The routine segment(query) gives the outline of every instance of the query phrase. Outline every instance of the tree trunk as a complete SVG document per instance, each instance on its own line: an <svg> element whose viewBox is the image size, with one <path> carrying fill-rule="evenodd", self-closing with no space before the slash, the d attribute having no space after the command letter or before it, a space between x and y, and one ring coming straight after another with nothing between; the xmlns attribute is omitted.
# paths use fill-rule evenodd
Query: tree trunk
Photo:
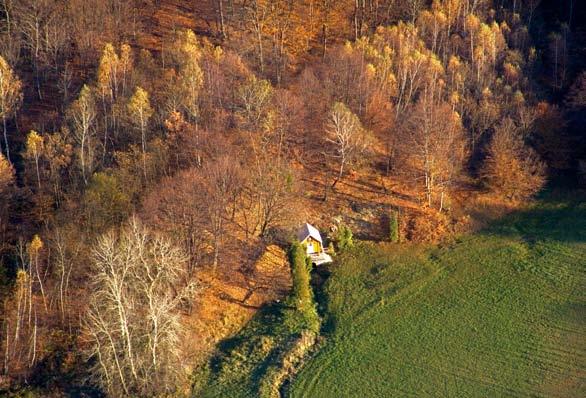
<svg viewBox="0 0 586 398"><path fill-rule="evenodd" d="M35 267L35 271L37 275L37 279L39 283L40 288L43 300L44 308L45 306L45 311L48 312L47 302L44 288L42 280L40 274L38 266L38 251L35 255L35 261L34 259Z"/></svg>
<svg viewBox="0 0 586 398"><path fill-rule="evenodd" d="M322 27L322 58L325 59L327 48L327 25L324 23Z"/></svg>
<svg viewBox="0 0 586 398"><path fill-rule="evenodd" d="M146 140L145 133L145 129L144 124L145 123L141 122L141 131L142 151L142 152L143 174L145 179L145 184L147 179L146 162L146 147L145 138Z"/></svg>
<svg viewBox="0 0 586 398"><path fill-rule="evenodd" d="M37 178L38 185L39 191L41 188L41 184L39 168L39 159L37 154L35 154L35 162Z"/></svg>
<svg viewBox="0 0 586 398"><path fill-rule="evenodd" d="M65 317L65 313L64 292L65 270L65 264L63 260L61 260L61 272L59 289L60 303L60 307L61 313L62 323L64 323Z"/></svg>
<svg viewBox="0 0 586 398"><path fill-rule="evenodd" d="M224 39L226 38L226 34L224 16L223 4L223 0L219 0L217 1L218 5L219 19L220 24L221 38Z"/></svg>
<svg viewBox="0 0 586 398"><path fill-rule="evenodd" d="M106 104L104 96L102 96L102 100L104 115L104 141L103 148L102 163L103 161L104 163L107 150L108 132L108 117L106 111Z"/></svg>
<svg viewBox="0 0 586 398"><path fill-rule="evenodd" d="M264 56L263 51L262 34L259 26L258 25L257 30L257 37L259 52L259 58L260 68L261 74L264 73Z"/></svg>
<svg viewBox="0 0 586 398"><path fill-rule="evenodd" d="M355 0L354 9L353 21L354 25L354 38L355 42L359 37L358 24L358 14L359 4L359 0Z"/></svg>
<svg viewBox="0 0 586 398"><path fill-rule="evenodd" d="M214 249L213 268L215 269L217 268L219 255L219 240L217 235L215 236L214 237Z"/></svg>
<svg viewBox="0 0 586 398"><path fill-rule="evenodd" d="M346 161L342 160L340 166L337 177L335 179L331 187L333 189L334 189L336 185L341 179L342 178L345 164L345 162Z"/></svg>
<svg viewBox="0 0 586 398"><path fill-rule="evenodd" d="M5 144L6 157L9 163L12 164L10 157L10 153L8 140L7 133L7 122L6 117L4 114L2 118L3 120L3 133Z"/></svg>
<svg viewBox="0 0 586 398"><path fill-rule="evenodd" d="M33 366L36 360L36 353L37 333L37 313L35 308L35 321L33 331L31 351L32 351L31 359L29 367Z"/></svg>
<svg viewBox="0 0 586 398"><path fill-rule="evenodd" d="M81 150L80 159L81 163L82 173L83 180L85 185L87 185L87 180L85 168L85 142L86 138L85 137L85 132L84 135L81 141L81 145L80 152Z"/></svg>
<svg viewBox="0 0 586 398"><path fill-rule="evenodd" d="M6 322L6 332L5 330L6 335L5 348L4 368L4 374L7 375L9 371L8 363L9 351L9 322Z"/></svg>
<svg viewBox="0 0 586 398"><path fill-rule="evenodd" d="M132 348L132 343L130 339L130 335L128 327L128 322L127 317L122 305L124 305L120 296L116 298L117 303L116 304L118 311L120 325L122 333L125 337L126 348L128 359L130 365L131 371L136 381L138 378L135 368L134 360L134 356Z"/></svg>
<svg viewBox="0 0 586 398"><path fill-rule="evenodd" d="M28 286L28 326L30 327L31 322L32 318L32 296L33 298L32 289L32 279L33 281L32 269L29 263L29 267L28 274L29 272L28 279L29 277Z"/></svg>
<svg viewBox="0 0 586 398"><path fill-rule="evenodd" d="M279 39L278 48L279 52L278 56L277 77L277 84L280 88L283 73L284 73L285 68L284 45L284 37L285 35L283 30L280 30L279 35Z"/></svg>
<svg viewBox="0 0 586 398"><path fill-rule="evenodd" d="M4 12L6 21L7 37L11 38L11 18L10 13L8 9L7 2L5 1L3 1L4 8Z"/></svg>

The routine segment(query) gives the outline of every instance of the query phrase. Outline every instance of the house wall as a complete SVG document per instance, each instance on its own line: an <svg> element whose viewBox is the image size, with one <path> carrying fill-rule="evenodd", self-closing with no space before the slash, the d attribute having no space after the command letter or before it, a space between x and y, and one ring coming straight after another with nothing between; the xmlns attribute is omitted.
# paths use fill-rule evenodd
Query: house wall
<svg viewBox="0 0 586 398"><path fill-rule="evenodd" d="M302 243L306 245L307 250L307 254L318 253L319 253L323 250L321 250L321 245L319 241L312 239L314 238L308 237L310 238L305 239Z"/></svg>

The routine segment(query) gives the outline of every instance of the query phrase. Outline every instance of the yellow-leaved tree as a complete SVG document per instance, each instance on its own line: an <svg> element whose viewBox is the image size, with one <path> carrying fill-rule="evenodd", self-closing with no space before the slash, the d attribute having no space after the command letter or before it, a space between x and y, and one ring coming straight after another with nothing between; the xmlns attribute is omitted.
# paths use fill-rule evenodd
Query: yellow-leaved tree
<svg viewBox="0 0 586 398"><path fill-rule="evenodd" d="M199 97L204 81L204 77L199 63L201 56L201 49L194 32L190 30L186 30L178 34L177 38L171 49L171 55L173 60L176 65L176 79L174 87L170 87L169 100L169 107L173 110L179 110L183 112L189 120L196 121L199 116Z"/></svg>
<svg viewBox="0 0 586 398"><path fill-rule="evenodd" d="M497 125L487 149L487 156L481 171L483 179L489 189L496 194L511 200L523 200L538 192L546 182L545 171L545 166L533 149L525 144L518 127L513 120L507 118Z"/></svg>
<svg viewBox="0 0 586 398"><path fill-rule="evenodd" d="M7 188L13 183L14 179L14 170L6 158L0 153L0 193L4 193Z"/></svg>
<svg viewBox="0 0 586 398"><path fill-rule="evenodd" d="M0 117L2 117L4 141L6 157L10 163L10 153L7 132L7 121L17 110L22 100L22 84L10 66L2 56L0 56Z"/></svg>
<svg viewBox="0 0 586 398"><path fill-rule="evenodd" d="M44 141L43 137L33 130L31 130L27 137L26 144L25 158L34 160L35 165L36 173L38 188L41 189L41 182L39 166L39 160L43 151L44 145Z"/></svg>
<svg viewBox="0 0 586 398"><path fill-rule="evenodd" d="M130 99L127 107L133 122L139 129L141 136L141 143L143 162L143 172L146 180L146 135L148 123L153 113L153 110L150 104L149 96L148 92L141 87L137 86L133 95Z"/></svg>
<svg viewBox="0 0 586 398"><path fill-rule="evenodd" d="M0 255L8 246L9 241L6 236L8 228L8 221L10 209L10 189L14 182L14 169L5 157L0 152L0 196L3 200L0 201Z"/></svg>
<svg viewBox="0 0 586 398"><path fill-rule="evenodd" d="M116 96L118 87L117 75L117 71L119 63L119 58L114 47L110 42L105 44L99 63L97 74L97 86L99 94L104 98L109 97L111 103Z"/></svg>

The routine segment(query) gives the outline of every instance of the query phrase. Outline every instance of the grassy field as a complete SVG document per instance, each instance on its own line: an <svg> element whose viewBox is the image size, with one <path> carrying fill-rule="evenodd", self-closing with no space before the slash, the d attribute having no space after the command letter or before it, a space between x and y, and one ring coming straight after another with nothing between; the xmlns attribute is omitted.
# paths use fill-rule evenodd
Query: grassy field
<svg viewBox="0 0 586 398"><path fill-rule="evenodd" d="M326 344L294 380L288 394L292 397L472 397L518 396L583 397L586 391L586 203L543 202L531 210L511 216L482 233L461 238L449 246L434 248L363 243L339 259L324 289Z"/></svg>

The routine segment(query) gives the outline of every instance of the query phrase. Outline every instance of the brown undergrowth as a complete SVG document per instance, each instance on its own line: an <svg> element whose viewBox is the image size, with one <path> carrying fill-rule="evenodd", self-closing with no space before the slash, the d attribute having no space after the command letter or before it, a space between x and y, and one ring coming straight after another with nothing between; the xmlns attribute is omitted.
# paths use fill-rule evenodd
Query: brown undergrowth
<svg viewBox="0 0 586 398"><path fill-rule="evenodd" d="M235 334L248 322L260 307L273 301L283 299L289 292L291 285L291 278L289 264L286 258L286 253L279 247L275 245L269 245L249 269L240 269L229 273L223 272L221 264L217 269L203 269L198 274L198 278L203 288L195 303L192 313L184 316L184 324L186 332L182 351L185 355L186 363L190 366L196 365L206 360L218 342Z"/></svg>

